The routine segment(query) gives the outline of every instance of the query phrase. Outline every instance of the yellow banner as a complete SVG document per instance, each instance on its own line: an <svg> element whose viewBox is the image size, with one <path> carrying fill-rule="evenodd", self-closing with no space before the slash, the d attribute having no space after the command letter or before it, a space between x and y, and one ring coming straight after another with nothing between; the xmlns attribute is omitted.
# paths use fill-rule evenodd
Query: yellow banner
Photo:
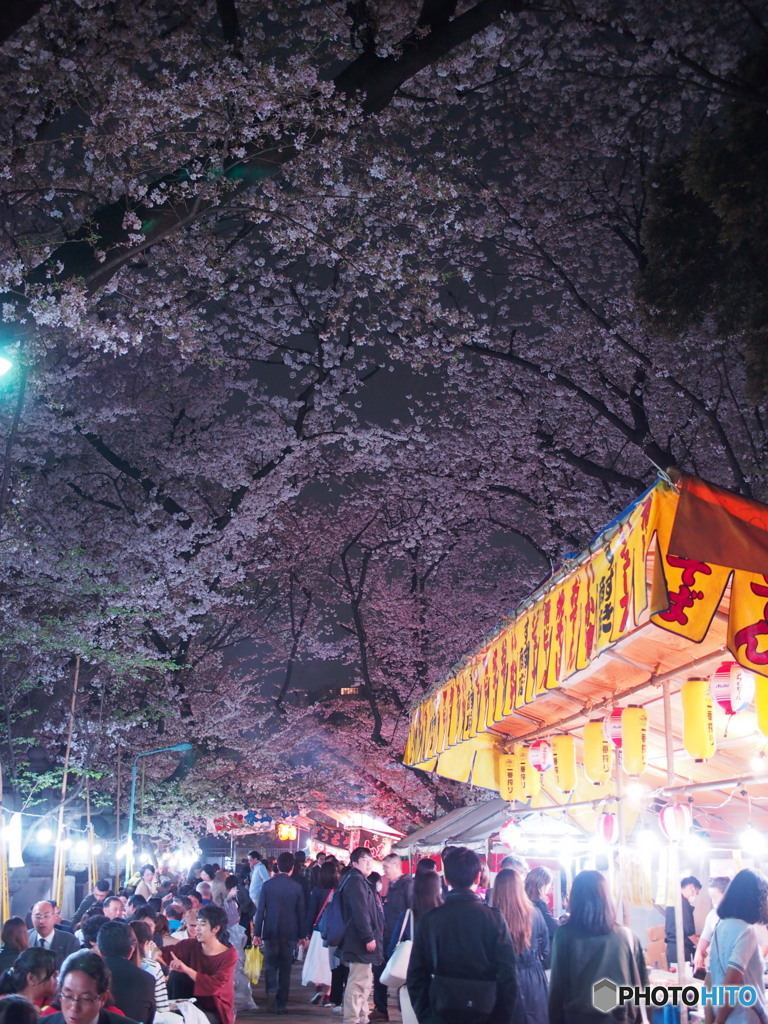
<svg viewBox="0 0 768 1024"><path fill-rule="evenodd" d="M467 659L461 668L414 709L404 760L411 765L421 765L455 745L475 738L550 690L558 688L633 629L648 606L645 559L656 536L656 558L650 605L652 623L698 643L706 634L733 572L728 646L739 664L768 676L768 578L676 556L668 547L679 499L678 490L662 482L645 494L603 544L585 555L573 569L554 578L490 640Z"/></svg>

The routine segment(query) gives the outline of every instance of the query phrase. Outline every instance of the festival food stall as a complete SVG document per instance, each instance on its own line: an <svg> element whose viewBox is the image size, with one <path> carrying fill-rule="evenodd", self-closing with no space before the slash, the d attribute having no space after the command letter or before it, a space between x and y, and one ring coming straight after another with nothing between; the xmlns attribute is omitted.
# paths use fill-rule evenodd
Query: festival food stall
<svg viewBox="0 0 768 1024"><path fill-rule="evenodd" d="M283 850L307 849L311 858L320 852L333 853L344 860L356 846L363 845L369 847L374 858L379 860L390 852L392 845L402 837L402 833L392 829L383 820L359 813L340 810L321 811L310 808L304 811L298 807L267 807L254 810L238 810L219 815L207 820L208 834L228 838L232 844L232 860L236 860L239 854L234 845L246 842L264 849L270 856Z"/></svg>
<svg viewBox="0 0 768 1024"><path fill-rule="evenodd" d="M621 850L615 881L624 906L676 901L682 844L697 837L730 856L760 856L768 813L768 508L691 477L663 478L602 532L589 547L537 590L415 707L404 757L406 764L498 793L515 813L565 816L586 834ZM660 828L671 842L657 854L661 885L655 885L642 839Z"/></svg>

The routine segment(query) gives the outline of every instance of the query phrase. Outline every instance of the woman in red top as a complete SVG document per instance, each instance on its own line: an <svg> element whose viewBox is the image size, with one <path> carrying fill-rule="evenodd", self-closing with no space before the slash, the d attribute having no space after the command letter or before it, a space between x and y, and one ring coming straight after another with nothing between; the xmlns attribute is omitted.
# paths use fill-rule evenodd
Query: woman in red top
<svg viewBox="0 0 768 1024"><path fill-rule="evenodd" d="M234 1024L234 975L238 957L235 949L228 942L227 919L224 910L216 905L210 904L202 907L197 913L197 937L179 941L175 945L163 948L161 954L166 963L170 966L169 993L173 991L172 980L174 971L185 975L192 981L192 993L198 1006L214 1024Z"/></svg>

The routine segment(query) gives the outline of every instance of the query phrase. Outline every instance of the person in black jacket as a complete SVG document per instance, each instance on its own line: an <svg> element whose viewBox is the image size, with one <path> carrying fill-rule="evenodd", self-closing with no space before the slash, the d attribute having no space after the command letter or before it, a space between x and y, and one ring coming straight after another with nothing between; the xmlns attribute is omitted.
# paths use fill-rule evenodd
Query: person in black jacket
<svg viewBox="0 0 768 1024"><path fill-rule="evenodd" d="M403 874L401 858L396 854L390 854L382 860L383 871L389 883L384 904L384 924L383 945L385 957L391 952L390 945L397 942L407 909L411 909L414 880L412 876ZM388 988L379 981L385 963L381 963L373 968L373 994L374 1008L369 1017L370 1021L388 1021ZM412 937L412 932L405 937Z"/></svg>
<svg viewBox="0 0 768 1024"><path fill-rule="evenodd" d="M128 923L121 920L105 921L100 929L97 938L97 948L111 972L111 982L110 989L115 1006L127 1016L144 1024L153 1024L156 1009L155 986L155 977L132 963L130 959L136 940L133 932Z"/></svg>
<svg viewBox="0 0 768 1024"><path fill-rule="evenodd" d="M265 980L268 1012L285 1013L290 987L291 969L297 942L305 937L305 903L302 887L290 877L296 862L292 853L285 851L278 856L278 875L264 882L260 893L258 907L254 921L254 941L258 946L263 944Z"/></svg>
<svg viewBox="0 0 768 1024"><path fill-rule="evenodd" d="M343 1003L343 1018L345 1022L368 1022L369 1010L368 1004L373 982L372 965L381 963L383 959L384 914L380 898L367 881L374 864L368 847L358 847L350 854L350 869L339 888L345 931L338 955L342 962L348 964L349 972Z"/></svg>
<svg viewBox="0 0 768 1024"><path fill-rule="evenodd" d="M479 877L481 864L479 856L467 848L456 847L444 859L444 874L451 888L443 904L428 912L417 926L407 974L407 989L417 1019L432 1024L444 1024L445 1018L439 1011L440 987L434 983L443 979L454 989L455 1000L449 1009L455 1013L463 990L478 1002L490 993L493 1005L486 1019L489 1024L510 1024L515 1012L517 989L514 950L508 927L500 911L484 903L471 889Z"/></svg>
<svg viewBox="0 0 768 1024"><path fill-rule="evenodd" d="M92 892L85 896L79 905L72 919L72 923L73 927L77 927L87 910L97 904L101 905L110 893L110 883L106 880L100 880L96 882Z"/></svg>

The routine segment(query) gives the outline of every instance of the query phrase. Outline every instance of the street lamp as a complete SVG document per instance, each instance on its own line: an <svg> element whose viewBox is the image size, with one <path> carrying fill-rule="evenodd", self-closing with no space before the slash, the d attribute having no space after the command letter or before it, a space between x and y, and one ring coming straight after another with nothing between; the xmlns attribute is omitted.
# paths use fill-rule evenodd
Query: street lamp
<svg viewBox="0 0 768 1024"><path fill-rule="evenodd" d="M193 745L187 742L183 742L175 745L141 753L134 758L131 779L131 789L126 857L125 880L126 886L133 870L133 832L135 799L138 774L138 759L165 752L185 752L193 749Z"/></svg>

